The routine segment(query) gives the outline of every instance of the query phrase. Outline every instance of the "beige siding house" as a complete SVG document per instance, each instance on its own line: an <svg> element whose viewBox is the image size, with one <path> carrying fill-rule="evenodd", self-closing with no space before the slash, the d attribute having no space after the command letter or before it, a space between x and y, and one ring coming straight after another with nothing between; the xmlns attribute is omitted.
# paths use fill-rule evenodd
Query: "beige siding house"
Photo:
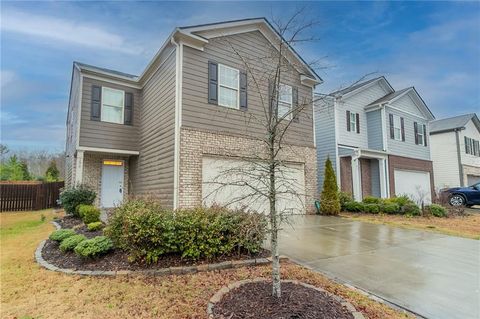
<svg viewBox="0 0 480 319"><path fill-rule="evenodd" d="M219 161L228 165L240 165L261 148L265 131L261 119L264 114L265 97L269 95L269 77L276 68L271 59L265 58L276 54L275 46L281 39L265 18L259 18L180 28L175 29L141 75L137 76L74 62L67 125L67 186L86 184L98 191L97 206L112 207L129 195L151 195L161 200L164 206L174 208L190 207L211 203L207 198L206 182L218 168ZM314 85L323 82L292 48L287 48L283 53L287 66L280 79L284 93L285 107L291 108L298 102L307 106L296 116L287 134L281 158L298 171L294 175L305 198L306 208L311 208L316 194L316 158L312 101ZM212 201L222 203L222 197Z"/></svg>

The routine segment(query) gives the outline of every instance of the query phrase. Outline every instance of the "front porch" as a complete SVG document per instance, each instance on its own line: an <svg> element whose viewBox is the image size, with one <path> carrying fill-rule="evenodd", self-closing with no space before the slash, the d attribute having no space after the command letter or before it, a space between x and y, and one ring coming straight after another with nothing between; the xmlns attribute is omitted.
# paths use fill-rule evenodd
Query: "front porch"
<svg viewBox="0 0 480 319"><path fill-rule="evenodd" d="M353 148L339 153L339 169L340 173L339 186L343 192L351 193L356 201L360 201L367 196L372 196L382 198L387 198L389 193L388 172L388 156L385 152L365 149L355 149Z"/></svg>

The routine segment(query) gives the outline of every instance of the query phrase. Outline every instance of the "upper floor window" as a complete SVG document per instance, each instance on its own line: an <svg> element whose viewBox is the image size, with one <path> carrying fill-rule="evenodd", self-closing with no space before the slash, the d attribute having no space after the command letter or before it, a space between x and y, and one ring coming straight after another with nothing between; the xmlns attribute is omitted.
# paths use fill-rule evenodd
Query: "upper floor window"
<svg viewBox="0 0 480 319"><path fill-rule="evenodd" d="M218 104L226 107L238 109L239 107L239 74L240 74L239 70L220 64L218 64Z"/></svg>
<svg viewBox="0 0 480 319"><path fill-rule="evenodd" d="M414 128L415 144L420 145L427 146L427 134L426 125L415 122L414 123Z"/></svg>
<svg viewBox="0 0 480 319"><path fill-rule="evenodd" d="M480 156L480 145L479 141L465 136L464 138L465 142L465 148L466 154L468 154L476 156Z"/></svg>
<svg viewBox="0 0 480 319"><path fill-rule="evenodd" d="M420 145L424 145L424 140L425 138L424 133L422 129L420 129L417 134L418 144Z"/></svg>
<svg viewBox="0 0 480 319"><path fill-rule="evenodd" d="M395 116L393 117L394 119L393 123L394 129L394 139L397 140L401 140L402 138L401 118L399 116Z"/></svg>
<svg viewBox="0 0 480 319"><path fill-rule="evenodd" d="M280 83L279 86L279 91L278 112L278 117L281 118L291 119L292 117L292 107L293 103L292 92L292 88L291 86Z"/></svg>
<svg viewBox="0 0 480 319"><path fill-rule="evenodd" d="M360 124L359 113L357 113L351 112L347 110L346 112L347 126L347 131L352 131L358 133L360 133Z"/></svg>
<svg viewBox="0 0 480 319"><path fill-rule="evenodd" d="M101 121L115 123L124 124L124 109L125 101L124 99L125 95L124 91L110 88L106 87L102 87Z"/></svg>

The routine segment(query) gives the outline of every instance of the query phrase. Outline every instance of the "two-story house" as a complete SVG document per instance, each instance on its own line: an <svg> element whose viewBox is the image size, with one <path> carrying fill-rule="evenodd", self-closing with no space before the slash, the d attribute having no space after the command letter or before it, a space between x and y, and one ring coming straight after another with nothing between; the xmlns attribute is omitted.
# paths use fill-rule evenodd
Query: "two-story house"
<svg viewBox="0 0 480 319"><path fill-rule="evenodd" d="M431 122L430 131L431 151L433 162L435 181L435 188L440 189L449 187L468 186L480 182L480 120L476 114L472 113L449 118L442 119Z"/></svg>
<svg viewBox="0 0 480 319"><path fill-rule="evenodd" d="M85 183L98 192L97 206L111 207L123 200L126 195L153 195L166 207L178 208L223 202L226 198L215 198L206 203L209 182L222 166L242 165L263 144L259 141L267 134L261 122L256 120L264 114L263 100L268 96L269 80L265 77L253 84L250 69L266 73L275 67L272 57L281 38L266 19L260 18L176 28L142 73L138 76L74 62L67 122L66 163L66 187ZM313 199L316 192L316 165L312 103L314 86L322 81L318 76L290 46L284 46L283 55L288 64L280 79L282 88L281 103L283 111L290 109L302 99L307 105L292 123L285 140L286 145L284 159L292 167L296 168L297 192ZM236 188L221 194L236 192L243 191Z"/></svg>
<svg viewBox="0 0 480 319"><path fill-rule="evenodd" d="M327 95L316 95L314 107L318 166L317 176L319 190L322 190L324 175L324 164L327 157L331 158L337 177L337 181L341 190L352 194L357 201L366 196L387 197L405 194L419 201L429 202L433 193L433 171L430 153L428 129L429 122L435 118L413 86L396 92L384 76L359 83Z"/></svg>

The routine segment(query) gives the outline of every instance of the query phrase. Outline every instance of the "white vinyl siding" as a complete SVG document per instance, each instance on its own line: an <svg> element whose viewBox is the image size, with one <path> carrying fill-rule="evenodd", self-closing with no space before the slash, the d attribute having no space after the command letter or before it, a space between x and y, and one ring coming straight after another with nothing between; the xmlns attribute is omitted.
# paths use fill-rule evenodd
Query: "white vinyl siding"
<svg viewBox="0 0 480 319"><path fill-rule="evenodd" d="M280 83L279 86L279 92L278 113L278 117L281 118L285 117L287 119L291 119L292 115L291 111L292 109L292 87L289 85L284 84Z"/></svg>
<svg viewBox="0 0 480 319"><path fill-rule="evenodd" d="M460 131L460 140L461 154L462 164L475 167L480 167L480 157L474 154L474 142L472 141L470 147L472 152L466 153L465 136L471 140L480 141L480 133L475 125L471 119L465 126L465 129Z"/></svg>
<svg viewBox="0 0 480 319"><path fill-rule="evenodd" d="M239 107L239 70L220 64L218 66L219 81L218 82L218 101L219 105L226 107L238 109Z"/></svg>
<svg viewBox="0 0 480 319"><path fill-rule="evenodd" d="M456 137L454 132L447 132L445 133L430 135L430 147L432 155L435 187L437 191L443 188L460 186L460 175L458 159Z"/></svg>
<svg viewBox="0 0 480 319"><path fill-rule="evenodd" d="M102 100L101 121L106 122L114 123L123 124L124 120L124 98L125 94L124 91L106 87L102 87Z"/></svg>

